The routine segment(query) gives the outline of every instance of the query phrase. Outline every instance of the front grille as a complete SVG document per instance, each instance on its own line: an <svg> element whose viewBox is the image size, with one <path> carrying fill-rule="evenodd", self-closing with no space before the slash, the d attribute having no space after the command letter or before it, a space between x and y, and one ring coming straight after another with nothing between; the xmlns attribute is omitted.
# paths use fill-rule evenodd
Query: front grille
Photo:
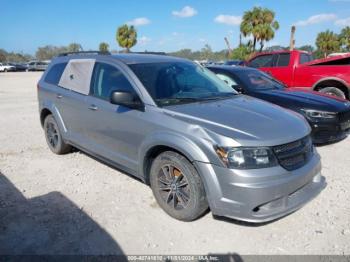
<svg viewBox="0 0 350 262"><path fill-rule="evenodd" d="M307 136L301 139L290 143L272 147L280 165L284 168L289 171L297 169L303 166L311 159L313 152L313 145L310 136Z"/></svg>

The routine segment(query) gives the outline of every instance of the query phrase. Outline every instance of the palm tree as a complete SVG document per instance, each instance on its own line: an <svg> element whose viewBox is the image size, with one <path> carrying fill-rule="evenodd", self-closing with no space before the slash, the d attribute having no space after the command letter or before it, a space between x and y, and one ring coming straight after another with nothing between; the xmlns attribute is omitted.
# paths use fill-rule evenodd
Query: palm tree
<svg viewBox="0 0 350 262"><path fill-rule="evenodd" d="M323 52L325 58L329 53L335 52L339 52L341 43L340 44L339 36L333 32L329 30L327 30L327 31L319 33L316 40L316 45L319 50Z"/></svg>
<svg viewBox="0 0 350 262"><path fill-rule="evenodd" d="M99 51L102 52L106 53L109 52L109 45L106 43L105 42L101 42L99 45Z"/></svg>
<svg viewBox="0 0 350 262"><path fill-rule="evenodd" d="M255 52L257 40L260 42L260 50L261 52L264 46L264 42L269 41L274 38L275 31L279 29L279 23L275 19L275 14L272 10L265 8L258 7L254 7L253 9L245 12L240 26L240 30L244 37L253 36L253 40L252 45Z"/></svg>
<svg viewBox="0 0 350 262"><path fill-rule="evenodd" d="M118 43L121 47L126 48L126 52L129 52L132 47L137 44L137 34L136 30L133 25L129 26L126 24L124 24L117 29L116 38L116 39Z"/></svg>
<svg viewBox="0 0 350 262"><path fill-rule="evenodd" d="M350 26L348 26L344 28L341 31L341 32L339 36L341 41L341 43L344 47L345 50L343 51L348 51L349 53L350 49Z"/></svg>

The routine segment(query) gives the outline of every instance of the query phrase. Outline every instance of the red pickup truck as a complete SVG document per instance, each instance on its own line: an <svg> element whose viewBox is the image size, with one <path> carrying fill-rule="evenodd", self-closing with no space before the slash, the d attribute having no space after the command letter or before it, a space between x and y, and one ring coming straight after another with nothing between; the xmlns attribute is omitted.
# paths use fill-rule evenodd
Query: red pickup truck
<svg viewBox="0 0 350 262"><path fill-rule="evenodd" d="M350 55L339 56L323 59L313 60L312 55L303 51L294 50L292 51L281 51L258 53L245 63L251 67L257 68L271 75L289 87L300 88L305 88L340 97L350 99Z"/></svg>

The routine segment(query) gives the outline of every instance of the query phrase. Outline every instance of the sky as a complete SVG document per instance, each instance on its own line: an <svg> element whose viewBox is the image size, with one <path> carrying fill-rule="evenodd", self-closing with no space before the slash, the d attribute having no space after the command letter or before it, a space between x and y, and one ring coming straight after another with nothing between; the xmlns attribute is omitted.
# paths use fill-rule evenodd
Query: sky
<svg viewBox="0 0 350 262"><path fill-rule="evenodd" d="M278 45L288 46L291 26L296 24L296 45L314 44L318 32L330 29L338 34L343 26L350 26L350 0L243 0L123 0L0 0L0 49L11 51L34 54L39 46L51 45L62 46L73 42L80 43L85 50L97 50L100 42L107 42L112 50L121 50L115 39L116 28L125 23L134 25L137 29L138 37L138 42L132 51L160 51L169 52L187 48L198 50L208 44L216 51L226 49L224 37L228 37L232 47L238 46L239 36L239 26L243 12L257 6L266 7L276 12L276 19L280 24L280 28L267 46Z"/></svg>

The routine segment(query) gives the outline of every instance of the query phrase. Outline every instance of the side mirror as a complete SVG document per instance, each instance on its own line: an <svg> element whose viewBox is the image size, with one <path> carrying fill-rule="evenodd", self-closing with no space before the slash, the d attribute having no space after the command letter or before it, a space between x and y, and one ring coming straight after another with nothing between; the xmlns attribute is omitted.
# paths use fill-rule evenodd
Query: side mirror
<svg viewBox="0 0 350 262"><path fill-rule="evenodd" d="M115 91L111 94L110 101L111 103L117 105L121 105L129 108L138 110L143 111L144 109L144 105L140 99L137 95L131 92L125 91Z"/></svg>

